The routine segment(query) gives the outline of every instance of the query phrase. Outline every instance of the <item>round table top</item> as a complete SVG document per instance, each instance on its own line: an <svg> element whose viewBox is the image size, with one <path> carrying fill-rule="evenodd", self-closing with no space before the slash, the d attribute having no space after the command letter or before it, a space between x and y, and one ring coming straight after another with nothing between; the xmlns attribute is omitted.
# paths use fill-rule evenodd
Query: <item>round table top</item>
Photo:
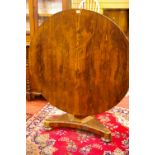
<svg viewBox="0 0 155 155"><path fill-rule="evenodd" d="M79 116L86 116L101 113L111 108L119 103L126 93L128 89L129 73L129 44L124 34L117 25L112 22L109 18L94 12L86 10L74 9L63 11L48 18L39 28L31 42L30 47L30 74L34 80L39 90L46 99L53 105L69 113Z"/></svg>

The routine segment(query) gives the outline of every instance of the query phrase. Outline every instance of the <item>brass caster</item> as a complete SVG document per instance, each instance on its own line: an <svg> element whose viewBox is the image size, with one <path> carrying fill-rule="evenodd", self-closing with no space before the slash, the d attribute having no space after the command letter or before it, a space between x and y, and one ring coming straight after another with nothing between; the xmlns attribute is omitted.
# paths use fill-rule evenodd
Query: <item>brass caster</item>
<svg viewBox="0 0 155 155"><path fill-rule="evenodd" d="M101 137L101 140L106 143L107 143L111 142L111 138L109 138Z"/></svg>
<svg viewBox="0 0 155 155"><path fill-rule="evenodd" d="M52 127L50 125L50 120L46 119L44 122L44 126L43 124L44 130L48 131L52 130Z"/></svg>
<svg viewBox="0 0 155 155"><path fill-rule="evenodd" d="M49 131L53 129L50 127L45 127L44 125L44 130L47 131Z"/></svg>

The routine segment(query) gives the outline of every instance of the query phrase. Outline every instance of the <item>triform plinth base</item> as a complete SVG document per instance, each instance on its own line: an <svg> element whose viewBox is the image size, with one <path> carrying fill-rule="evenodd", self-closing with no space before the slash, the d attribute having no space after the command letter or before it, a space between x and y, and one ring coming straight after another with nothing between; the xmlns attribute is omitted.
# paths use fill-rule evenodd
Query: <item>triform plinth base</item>
<svg viewBox="0 0 155 155"><path fill-rule="evenodd" d="M70 114L65 114L60 116L48 119L45 120L44 125L45 129L47 130L51 130L52 128L59 127L65 127L78 129L88 131L96 134L102 137L102 140L105 142L110 142L111 140L111 133L109 129L108 129L103 125L98 122L95 117L91 116L86 117L82 119L77 118Z"/></svg>

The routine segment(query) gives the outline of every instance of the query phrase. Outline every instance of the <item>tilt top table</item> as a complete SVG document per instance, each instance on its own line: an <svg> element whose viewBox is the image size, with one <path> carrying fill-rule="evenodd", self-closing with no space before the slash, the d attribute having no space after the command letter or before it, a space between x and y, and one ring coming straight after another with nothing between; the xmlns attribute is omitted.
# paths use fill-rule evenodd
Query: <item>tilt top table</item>
<svg viewBox="0 0 155 155"><path fill-rule="evenodd" d="M93 132L103 137L104 140L108 142L111 140L111 135L109 130L102 125L98 123L93 115L101 113L110 109L119 103L120 101L125 95L128 89L129 73L128 64L129 66L129 44L127 39L119 27L108 18L95 12L81 9L72 9L70 10L62 11L48 18L39 28L31 42L30 47L30 74L36 83L38 89L47 100L53 105L68 113L62 116L45 121L45 127L68 127L82 129Z"/></svg>

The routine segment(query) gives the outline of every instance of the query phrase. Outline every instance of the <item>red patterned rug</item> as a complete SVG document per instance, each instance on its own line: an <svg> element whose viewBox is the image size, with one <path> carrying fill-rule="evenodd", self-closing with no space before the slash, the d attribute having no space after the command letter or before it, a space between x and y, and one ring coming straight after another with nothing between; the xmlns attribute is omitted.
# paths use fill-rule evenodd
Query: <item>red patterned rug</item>
<svg viewBox="0 0 155 155"><path fill-rule="evenodd" d="M101 138L91 133L83 131L65 128L54 129L50 131L45 131L43 127L43 123L45 119L57 115L63 114L65 113L55 107L54 107L49 104L47 104L43 109L29 119L28 120L26 125L27 129L26 128L27 133L26 138L27 136L27 155L129 155L129 137L128 118L129 112L126 108L115 107L108 111L101 114L96 115L97 120L101 123L105 125L111 130L112 134L112 142L108 143L103 142Z"/></svg>

